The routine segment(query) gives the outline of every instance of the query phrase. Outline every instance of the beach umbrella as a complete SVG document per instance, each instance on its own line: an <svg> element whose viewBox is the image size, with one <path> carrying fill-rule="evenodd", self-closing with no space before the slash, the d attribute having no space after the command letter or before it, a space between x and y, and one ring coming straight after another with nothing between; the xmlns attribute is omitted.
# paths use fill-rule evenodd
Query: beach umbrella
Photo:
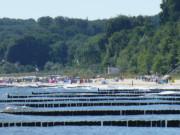
<svg viewBox="0 0 180 135"><path fill-rule="evenodd" d="M170 76L169 75L165 75L164 77L169 78Z"/></svg>
<svg viewBox="0 0 180 135"><path fill-rule="evenodd" d="M163 78L166 79L171 77L169 75L165 75Z"/></svg>
<svg viewBox="0 0 180 135"><path fill-rule="evenodd" d="M60 79L62 78L59 76L55 78Z"/></svg>

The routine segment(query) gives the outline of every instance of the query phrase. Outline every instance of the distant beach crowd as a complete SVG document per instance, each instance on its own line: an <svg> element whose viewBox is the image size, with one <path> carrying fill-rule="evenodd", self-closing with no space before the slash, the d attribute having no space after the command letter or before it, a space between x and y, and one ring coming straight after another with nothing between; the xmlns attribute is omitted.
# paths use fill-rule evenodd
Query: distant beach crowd
<svg viewBox="0 0 180 135"><path fill-rule="evenodd" d="M55 76L39 77L33 76L17 77L1 77L0 79L0 83L10 84L15 83L34 83L38 82L45 83L56 83L60 82L67 83L78 83L76 82L83 83L89 83L94 82L90 79L84 78L69 78L66 76L61 76L53 75Z"/></svg>
<svg viewBox="0 0 180 135"><path fill-rule="evenodd" d="M74 83L80 83L78 84L85 83L90 83L95 82L93 83L100 82L103 84L108 84L109 82L109 77L108 79L103 77L97 76L97 78L96 79L82 78L79 77L73 78L65 76L55 75L48 75L50 76L42 77L31 76L15 77L0 77L0 83L6 84L19 83L34 83L38 82L43 83L58 83L60 82L73 84ZM167 75L163 76L151 75L152 76L144 75L146 76L133 77L132 75L132 79L141 80L147 82L156 82L156 84L164 84L173 83L175 82L173 78L171 76ZM114 82L124 81L126 79L122 76L121 76L118 78L110 79Z"/></svg>

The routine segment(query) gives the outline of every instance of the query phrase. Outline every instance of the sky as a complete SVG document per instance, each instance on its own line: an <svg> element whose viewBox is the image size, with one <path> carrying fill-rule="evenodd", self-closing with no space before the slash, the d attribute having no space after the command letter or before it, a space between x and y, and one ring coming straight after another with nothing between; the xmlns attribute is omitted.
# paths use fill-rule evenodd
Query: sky
<svg viewBox="0 0 180 135"><path fill-rule="evenodd" d="M116 17L119 15L136 16L141 15L145 15L150 16L158 14L161 11L160 6L161 2L162 4L162 0L0 0L0 18L4 18L4 17L8 18L19 19L27 19L32 18L36 20L41 17L45 16L49 16L53 18L60 16L72 18L87 19L91 20L102 19L107 19L111 18Z"/></svg>

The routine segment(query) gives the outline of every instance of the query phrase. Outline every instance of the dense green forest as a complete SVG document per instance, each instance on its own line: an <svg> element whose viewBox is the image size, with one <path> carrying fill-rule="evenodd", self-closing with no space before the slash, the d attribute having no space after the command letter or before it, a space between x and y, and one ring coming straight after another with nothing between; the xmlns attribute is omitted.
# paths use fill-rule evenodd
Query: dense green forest
<svg viewBox="0 0 180 135"><path fill-rule="evenodd" d="M163 0L160 6L162 10L160 13L154 16L128 16L120 15L114 18L99 20L92 20L94 21L59 16L55 18L49 17L50 16L41 17L37 20L31 19L25 20L4 18L0 19L0 73L13 73L32 72L37 70L44 71L53 71L71 67L73 68L90 70L97 73L104 71L108 66L113 67L118 67L121 73L128 73L151 74L155 73L162 74L166 74L180 65L180 0Z"/></svg>

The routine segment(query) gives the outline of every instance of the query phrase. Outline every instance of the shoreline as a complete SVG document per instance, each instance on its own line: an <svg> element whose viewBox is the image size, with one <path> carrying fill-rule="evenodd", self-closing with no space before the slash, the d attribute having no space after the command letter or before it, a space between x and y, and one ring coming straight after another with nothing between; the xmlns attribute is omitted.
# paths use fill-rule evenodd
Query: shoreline
<svg viewBox="0 0 180 135"><path fill-rule="evenodd" d="M22 82L16 83L18 82L8 83L0 83L0 87L32 87L36 88L41 87L61 87L65 86L74 87L88 87L86 86L93 87L105 87L109 86L120 87L139 87L179 87L180 90L180 80L175 80L175 82L171 84L172 83L164 84L156 84L156 82L147 82L143 80L129 79L124 79L123 81L119 80L118 82L115 82L114 79L107 79L106 78L107 82L103 84L102 81L97 81L97 79L91 79L94 80L90 83L74 83L72 84L68 82L68 83L61 82L53 83L34 82Z"/></svg>

